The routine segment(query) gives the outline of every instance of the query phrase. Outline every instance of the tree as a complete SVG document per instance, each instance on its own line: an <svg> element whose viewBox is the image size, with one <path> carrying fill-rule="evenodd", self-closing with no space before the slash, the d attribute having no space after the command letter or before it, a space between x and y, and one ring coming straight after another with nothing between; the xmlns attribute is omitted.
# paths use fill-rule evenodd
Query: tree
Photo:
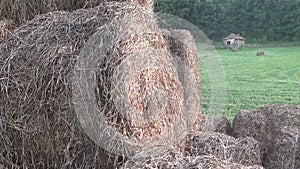
<svg viewBox="0 0 300 169"><path fill-rule="evenodd" d="M210 39L218 41L230 33L239 33L246 38L248 42L252 42L256 41L260 42L273 41L293 41L300 40L300 1L288 0L283 1L281 0L226 0L228 1L220 0L157 0L156 11L169 13L183 18L191 22L200 28Z"/></svg>

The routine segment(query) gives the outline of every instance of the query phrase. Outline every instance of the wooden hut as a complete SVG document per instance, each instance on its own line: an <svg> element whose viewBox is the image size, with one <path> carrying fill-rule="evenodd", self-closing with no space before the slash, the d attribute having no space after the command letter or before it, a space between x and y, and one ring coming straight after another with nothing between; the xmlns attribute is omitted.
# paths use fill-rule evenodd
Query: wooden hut
<svg viewBox="0 0 300 169"><path fill-rule="evenodd" d="M238 34L233 34L233 33L228 36L224 38L224 44L225 46L230 48L234 51L238 50L239 48L245 44L245 38L244 38Z"/></svg>

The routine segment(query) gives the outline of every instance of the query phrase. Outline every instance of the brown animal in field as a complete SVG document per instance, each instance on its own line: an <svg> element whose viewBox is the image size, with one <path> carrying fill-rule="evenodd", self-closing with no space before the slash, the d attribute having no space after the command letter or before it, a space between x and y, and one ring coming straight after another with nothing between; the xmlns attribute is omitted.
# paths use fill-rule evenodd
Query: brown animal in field
<svg viewBox="0 0 300 169"><path fill-rule="evenodd" d="M264 56L265 55L264 51L258 51L257 54L257 56Z"/></svg>

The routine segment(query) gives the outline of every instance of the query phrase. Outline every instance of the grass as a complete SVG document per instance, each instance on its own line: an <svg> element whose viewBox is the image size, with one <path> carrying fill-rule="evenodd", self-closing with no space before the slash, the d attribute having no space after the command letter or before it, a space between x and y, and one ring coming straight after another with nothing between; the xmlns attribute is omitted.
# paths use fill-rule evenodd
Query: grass
<svg viewBox="0 0 300 169"><path fill-rule="evenodd" d="M226 98L224 115L231 119L232 119L237 112L242 109L253 109L265 104L274 103L278 103L300 105L300 47L278 47L271 46L267 47L248 47L240 49L238 52L233 52L229 50L217 50L224 68L226 80ZM207 70L201 60L202 101L203 113L208 113L208 109L210 101L211 85ZM265 56L261 57L256 55L257 51L265 51Z"/></svg>

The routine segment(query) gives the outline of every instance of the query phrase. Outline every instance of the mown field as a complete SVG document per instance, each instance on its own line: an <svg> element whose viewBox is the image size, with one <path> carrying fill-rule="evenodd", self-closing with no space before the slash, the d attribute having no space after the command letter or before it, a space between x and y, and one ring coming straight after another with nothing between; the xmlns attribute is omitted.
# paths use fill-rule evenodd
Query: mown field
<svg viewBox="0 0 300 169"><path fill-rule="evenodd" d="M253 109L265 104L274 103L280 103L300 105L300 47L246 47L241 49L237 52L233 52L229 50L217 50L224 68L226 80L226 95L225 110L222 114L232 119L237 112L242 109ZM202 95L202 101L203 113L207 113L210 101L211 85L207 71L201 61L201 65ZM257 51L265 51L265 56L261 57L256 55Z"/></svg>

